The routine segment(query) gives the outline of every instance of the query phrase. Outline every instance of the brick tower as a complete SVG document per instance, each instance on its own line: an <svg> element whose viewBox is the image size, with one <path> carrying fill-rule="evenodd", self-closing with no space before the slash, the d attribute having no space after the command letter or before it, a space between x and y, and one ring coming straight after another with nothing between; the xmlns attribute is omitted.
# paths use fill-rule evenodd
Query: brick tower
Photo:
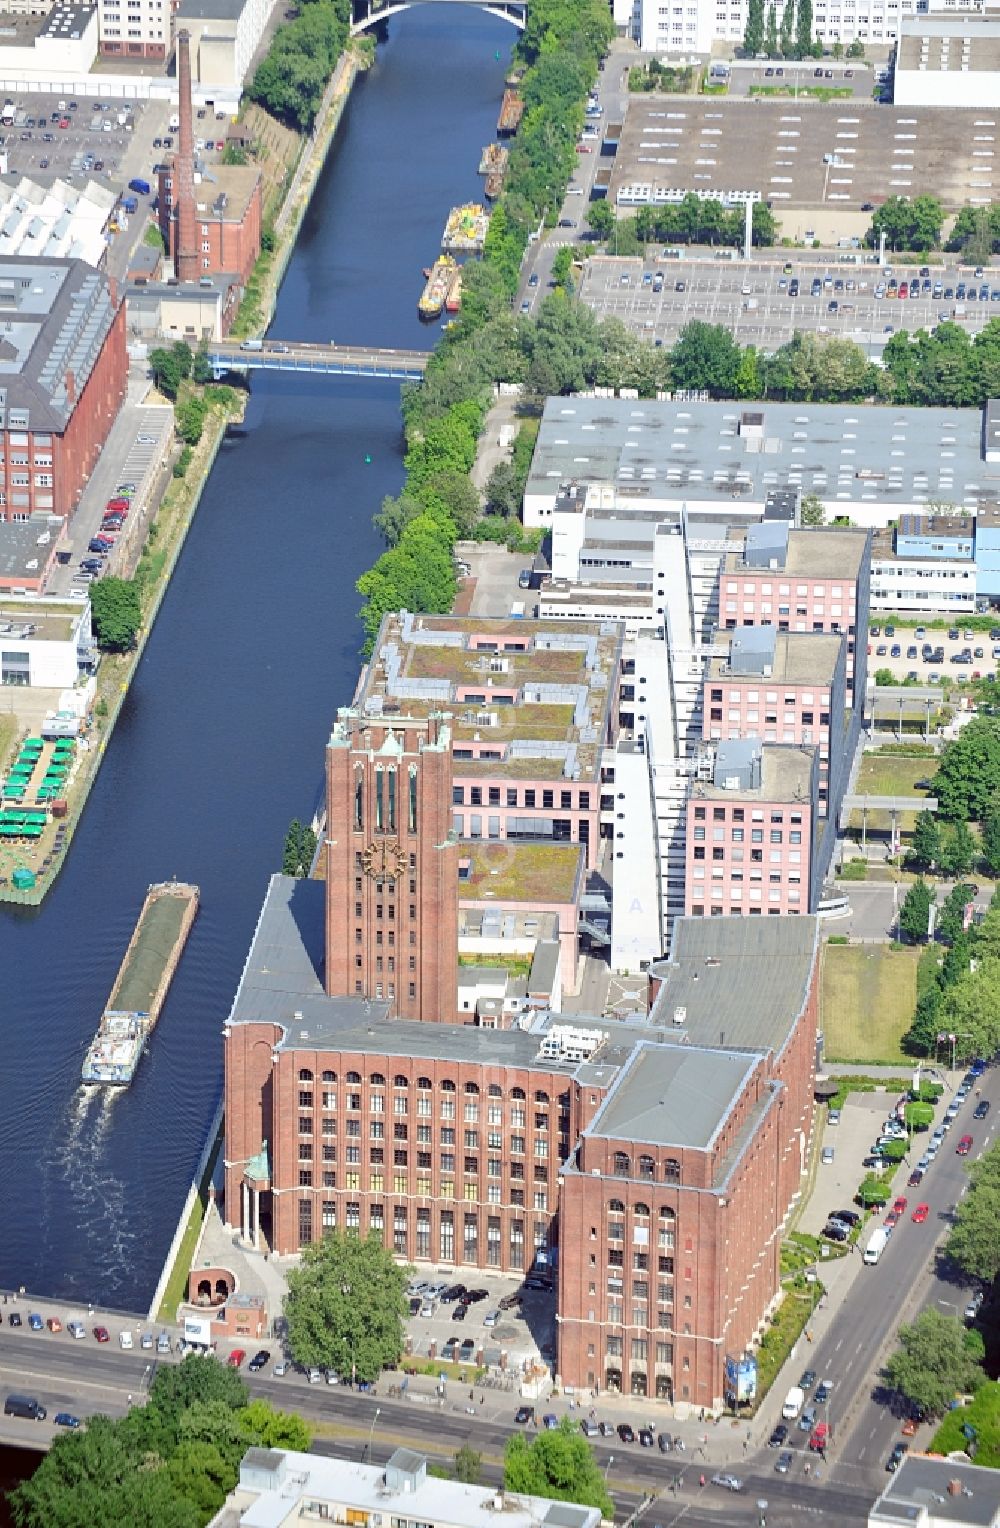
<svg viewBox="0 0 1000 1528"><path fill-rule="evenodd" d="M178 113L179 119L178 152L173 164L174 235L172 249L175 275L179 281L196 281L199 273L197 248L194 183L194 148L190 53L190 33L184 28L177 36L177 71L179 98Z"/></svg>
<svg viewBox="0 0 1000 1528"><path fill-rule="evenodd" d="M326 990L329 995L356 995L389 1000L397 1017L434 1022L455 1022L457 1009L458 846L451 835L452 771L450 730L442 717L367 718L347 709L341 711L327 750L326 931Z"/></svg>

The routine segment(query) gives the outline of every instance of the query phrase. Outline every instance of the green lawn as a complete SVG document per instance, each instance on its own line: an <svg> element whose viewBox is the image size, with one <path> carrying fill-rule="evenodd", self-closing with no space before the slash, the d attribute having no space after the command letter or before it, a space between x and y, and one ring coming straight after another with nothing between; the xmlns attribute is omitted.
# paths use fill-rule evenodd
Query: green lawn
<svg viewBox="0 0 1000 1528"><path fill-rule="evenodd" d="M902 1034L909 1028L915 1008L919 949L892 950L886 946L825 946L823 951L820 1022L824 1035L825 1055L832 1061L858 1063L894 1063L905 1059L899 1045Z"/></svg>
<svg viewBox="0 0 1000 1528"><path fill-rule="evenodd" d="M854 793L858 795L888 796L897 795L927 795L926 791L915 791L915 785L918 780L931 779L936 771L937 761L926 756L918 757L871 752L863 754ZM873 831L888 831L890 826L889 815L886 811L868 811L868 828ZM917 812L901 813L900 826L903 833L912 832ZM850 812L850 827L861 830L862 812L856 808Z"/></svg>

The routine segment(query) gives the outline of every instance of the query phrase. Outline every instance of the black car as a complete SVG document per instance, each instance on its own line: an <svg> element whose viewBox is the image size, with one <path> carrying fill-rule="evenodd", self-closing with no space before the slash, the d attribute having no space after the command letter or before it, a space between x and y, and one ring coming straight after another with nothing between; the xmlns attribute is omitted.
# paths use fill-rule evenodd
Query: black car
<svg viewBox="0 0 1000 1528"><path fill-rule="evenodd" d="M861 210L864 212L871 212L875 210L875 204L869 201L867 201L861 204Z"/></svg>
<svg viewBox="0 0 1000 1528"><path fill-rule="evenodd" d="M518 1294L511 1294L500 1299L498 1303L498 1310L505 1311L515 1308L521 1301L521 1296Z"/></svg>
<svg viewBox="0 0 1000 1528"><path fill-rule="evenodd" d="M514 1421L520 1425L524 1425L534 1420L534 1407L523 1405L516 1410Z"/></svg>
<svg viewBox="0 0 1000 1528"><path fill-rule="evenodd" d="M990 1108L990 1101L984 1099L979 1102L975 1108L973 1118L979 1120L985 1119L989 1112Z"/></svg>
<svg viewBox="0 0 1000 1528"><path fill-rule="evenodd" d="M817 1381L817 1373L811 1369L808 1369L800 1375L799 1386L803 1391L810 1391Z"/></svg>
<svg viewBox="0 0 1000 1528"><path fill-rule="evenodd" d="M622 1423L617 1426L617 1434L622 1443L634 1443L636 1440L636 1436L632 1427L626 1423Z"/></svg>
<svg viewBox="0 0 1000 1528"><path fill-rule="evenodd" d="M638 1436L640 1445L645 1448L651 1448L655 1446L656 1439L653 1431L648 1428L640 1428Z"/></svg>
<svg viewBox="0 0 1000 1528"><path fill-rule="evenodd" d="M924 1175L924 1171L919 1168L915 1168L910 1174L907 1181L907 1186L912 1188L920 1185Z"/></svg>
<svg viewBox="0 0 1000 1528"><path fill-rule="evenodd" d="M843 1209L832 1213L829 1218L832 1220L838 1220L852 1226L856 1226L861 1223L861 1215L857 1212L850 1209Z"/></svg>
<svg viewBox="0 0 1000 1528"><path fill-rule="evenodd" d="M477 1288L465 1292L461 1298L464 1304L476 1304L489 1298L489 1293L486 1289Z"/></svg>
<svg viewBox="0 0 1000 1528"><path fill-rule="evenodd" d="M671 1434L662 1431L658 1436L657 1440L659 1451L664 1454L670 1452L673 1445Z"/></svg>
<svg viewBox="0 0 1000 1528"><path fill-rule="evenodd" d="M466 1319L468 1308L466 1304L460 1302L456 1304L451 1316L452 1322L460 1322Z"/></svg>
<svg viewBox="0 0 1000 1528"><path fill-rule="evenodd" d="M814 1397L814 1404L819 1405L825 1405L829 1399L832 1392L832 1384L828 1381L823 1381L817 1388Z"/></svg>
<svg viewBox="0 0 1000 1528"><path fill-rule="evenodd" d="M268 1351L263 1349L258 1351L250 1361L247 1369L251 1372L258 1372L264 1369L270 1361L270 1355Z"/></svg>
<svg viewBox="0 0 1000 1528"><path fill-rule="evenodd" d="M598 1423L601 1436L606 1437L610 1437L614 1436L615 1430L613 1424L606 1421L602 1421Z"/></svg>
<svg viewBox="0 0 1000 1528"><path fill-rule="evenodd" d="M850 1228L843 1224L837 1221L830 1221L823 1228L822 1235L826 1238L834 1241L841 1244L847 1240L850 1234Z"/></svg>
<svg viewBox="0 0 1000 1528"><path fill-rule="evenodd" d="M909 1444L902 1442L898 1442L894 1445L886 1464L886 1471L893 1474L899 1467L909 1448Z"/></svg>
<svg viewBox="0 0 1000 1528"><path fill-rule="evenodd" d="M537 287L539 283L539 276L537 272L533 272L529 277L528 284L529 287Z"/></svg>
<svg viewBox="0 0 1000 1528"><path fill-rule="evenodd" d="M8 1320L11 1327L22 1327L22 1318L20 1313L16 1311L10 1313Z"/></svg>
<svg viewBox="0 0 1000 1528"><path fill-rule="evenodd" d="M783 1446L788 1436L788 1427L783 1423L779 1423L773 1430L768 1440L768 1447L773 1448L779 1448Z"/></svg>
<svg viewBox="0 0 1000 1528"><path fill-rule="evenodd" d="M466 1286L463 1284L457 1284L448 1288L441 1294L441 1303L452 1303L460 1300L466 1293Z"/></svg>
<svg viewBox="0 0 1000 1528"><path fill-rule="evenodd" d="M469 1362L474 1354L476 1346L475 1340L471 1338L467 1338L462 1341L460 1352L460 1360L463 1362Z"/></svg>

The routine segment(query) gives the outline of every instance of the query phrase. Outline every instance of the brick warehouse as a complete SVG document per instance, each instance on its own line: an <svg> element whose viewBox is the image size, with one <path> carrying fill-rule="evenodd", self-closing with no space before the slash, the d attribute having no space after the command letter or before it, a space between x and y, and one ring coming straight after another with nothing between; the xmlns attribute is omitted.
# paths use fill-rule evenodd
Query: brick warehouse
<svg viewBox="0 0 1000 1528"><path fill-rule="evenodd" d="M505 1031L458 1023L444 981L452 962L426 963L421 945L455 928L457 861L438 828L452 766L444 718L427 717L419 733L406 717L367 731L348 712L331 738L328 865L351 857L324 882L272 879L225 1032L225 1215L249 1242L288 1256L329 1228L376 1230L399 1257L436 1266L528 1270L540 1252L558 1256L558 1371L565 1384L619 1387L693 1406L721 1404L724 1358L751 1343L778 1292L779 1231L801 1179L810 1124L816 1024L817 922L812 918L679 920L670 957L651 971L652 1009L644 1022L542 1012ZM419 932L413 1017L401 1017L399 994L376 994L378 933L401 932L409 920ZM362 967L352 964L350 929L361 930ZM400 908L412 894L422 900L419 920ZM397 916L388 918L390 879L396 883ZM411 764L418 770L414 819L409 783ZM397 770L394 813L385 770Z"/></svg>
<svg viewBox="0 0 1000 1528"><path fill-rule="evenodd" d="M115 284L82 261L7 257L0 260L0 320L3 324L0 363L0 519L21 519L37 511L68 518L75 508L121 405L127 381L124 305L118 301Z"/></svg>

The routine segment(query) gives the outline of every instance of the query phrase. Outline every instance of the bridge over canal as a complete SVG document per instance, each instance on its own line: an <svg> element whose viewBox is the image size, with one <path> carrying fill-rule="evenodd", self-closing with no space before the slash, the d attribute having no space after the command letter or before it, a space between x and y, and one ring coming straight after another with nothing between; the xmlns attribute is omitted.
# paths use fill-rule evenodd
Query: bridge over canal
<svg viewBox="0 0 1000 1528"><path fill-rule="evenodd" d="M412 350L284 341L268 339L261 341L209 342L207 356L217 378L226 372L259 370L305 372L335 376L371 377L404 381L422 380L430 352Z"/></svg>

